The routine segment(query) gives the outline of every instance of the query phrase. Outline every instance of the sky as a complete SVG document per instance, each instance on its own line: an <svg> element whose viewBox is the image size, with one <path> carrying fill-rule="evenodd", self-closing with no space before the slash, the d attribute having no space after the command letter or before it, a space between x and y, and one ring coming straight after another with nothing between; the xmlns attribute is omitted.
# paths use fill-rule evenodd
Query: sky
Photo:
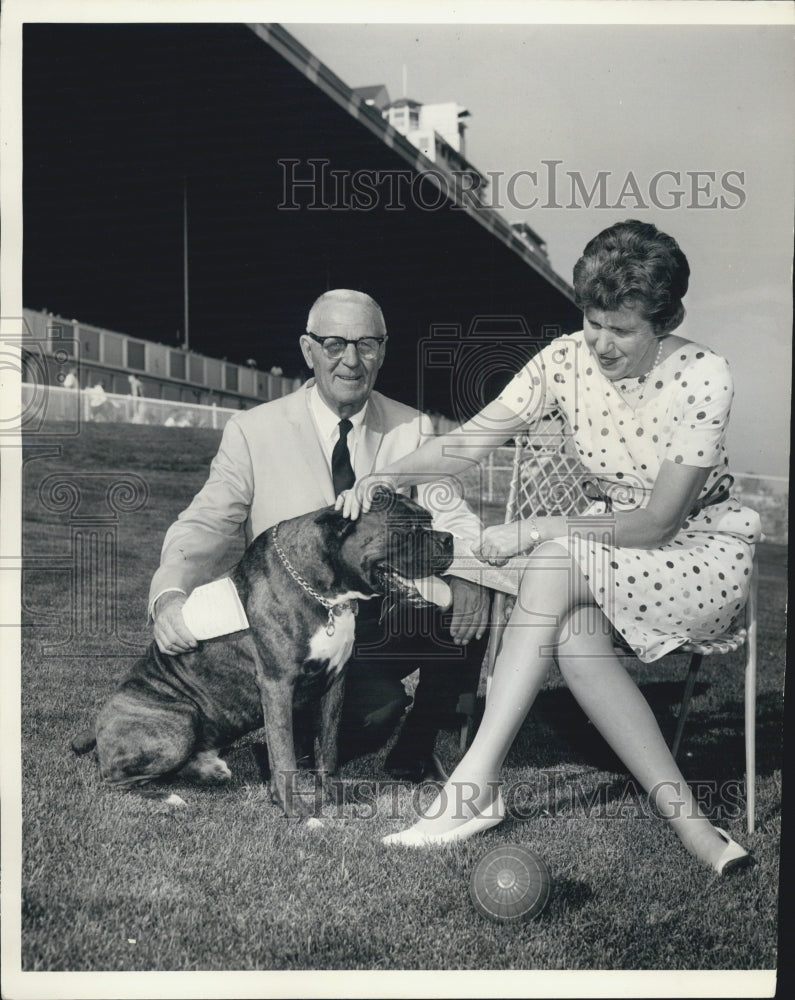
<svg viewBox="0 0 795 1000"><path fill-rule="evenodd" d="M678 240L691 264L691 287L685 301L688 314L680 335L704 343L728 358L734 372L736 393L729 443L736 470L786 476L788 469L791 366L791 285L793 197L793 70L791 25L397 24L284 23L285 27L350 86L385 83L393 100L405 94L424 103L456 101L470 111L466 153L481 172L500 172L497 184L508 220L526 222L546 240L552 265L570 283L573 265L590 237L615 222L631 216L652 222ZM508 183L513 176L514 204L509 204ZM554 170L557 187L552 194L548 174Z"/></svg>

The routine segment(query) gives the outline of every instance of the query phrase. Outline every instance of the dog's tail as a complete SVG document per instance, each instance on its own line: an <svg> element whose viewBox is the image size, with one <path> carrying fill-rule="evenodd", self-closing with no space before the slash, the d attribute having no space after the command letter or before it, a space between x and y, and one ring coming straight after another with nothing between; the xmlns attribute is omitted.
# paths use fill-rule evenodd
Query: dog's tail
<svg viewBox="0 0 795 1000"><path fill-rule="evenodd" d="M82 755L87 753L96 747L96 738L93 730L87 729L73 737L70 743L71 749L78 755Z"/></svg>

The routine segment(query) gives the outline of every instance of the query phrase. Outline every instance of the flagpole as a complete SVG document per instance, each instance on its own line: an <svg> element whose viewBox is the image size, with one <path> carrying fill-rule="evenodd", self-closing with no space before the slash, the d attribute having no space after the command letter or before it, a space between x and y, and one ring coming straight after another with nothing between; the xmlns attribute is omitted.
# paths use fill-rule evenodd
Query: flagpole
<svg viewBox="0 0 795 1000"><path fill-rule="evenodd" d="M184 339L183 346L185 350L189 350L189 290L188 267L188 231L187 208L187 186L186 177L183 177L183 276L184 298Z"/></svg>

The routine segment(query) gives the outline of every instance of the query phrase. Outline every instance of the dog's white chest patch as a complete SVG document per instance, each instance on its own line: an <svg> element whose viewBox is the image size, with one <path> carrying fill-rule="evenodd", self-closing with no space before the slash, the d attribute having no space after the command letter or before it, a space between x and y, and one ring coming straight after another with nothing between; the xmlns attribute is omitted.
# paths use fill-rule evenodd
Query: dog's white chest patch
<svg viewBox="0 0 795 1000"><path fill-rule="evenodd" d="M327 661L327 671L338 673L350 657L354 645L356 617L349 609L333 619L335 627L333 635L329 635L325 624L321 626L311 638L307 660Z"/></svg>

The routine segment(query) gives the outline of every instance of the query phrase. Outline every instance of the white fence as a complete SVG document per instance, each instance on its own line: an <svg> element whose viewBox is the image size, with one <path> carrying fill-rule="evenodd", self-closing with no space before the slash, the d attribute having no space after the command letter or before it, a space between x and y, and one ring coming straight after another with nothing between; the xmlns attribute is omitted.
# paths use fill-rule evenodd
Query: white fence
<svg viewBox="0 0 795 1000"><path fill-rule="evenodd" d="M221 429L238 410L220 407L156 399L138 396L107 393L97 387L81 390L27 383L21 383L23 420L28 427L49 420L78 424L82 422L104 422Z"/></svg>

